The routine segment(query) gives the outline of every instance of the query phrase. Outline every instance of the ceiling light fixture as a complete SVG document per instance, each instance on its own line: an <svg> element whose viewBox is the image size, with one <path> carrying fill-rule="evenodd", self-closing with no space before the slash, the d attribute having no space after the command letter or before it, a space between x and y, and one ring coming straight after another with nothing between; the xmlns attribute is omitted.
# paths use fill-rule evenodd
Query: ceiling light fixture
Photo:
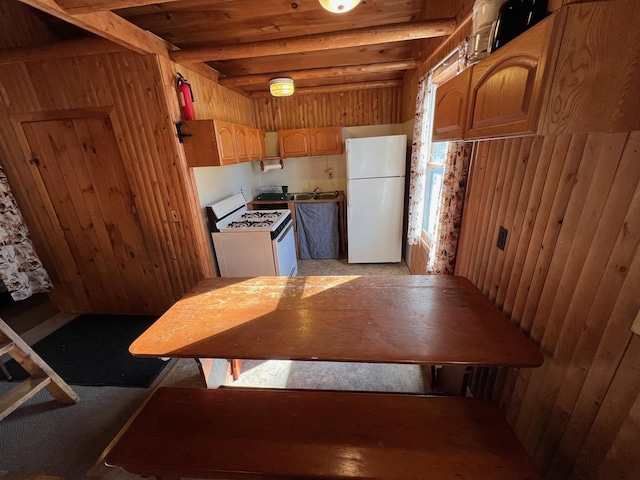
<svg viewBox="0 0 640 480"><path fill-rule="evenodd" d="M270 80L269 85L270 92L273 96L278 97L291 96L294 92L294 83L293 79L289 78L277 78Z"/></svg>
<svg viewBox="0 0 640 480"><path fill-rule="evenodd" d="M323 8L330 12L335 13L343 13L351 10L357 6L360 2L360 0L319 0L319 2Z"/></svg>

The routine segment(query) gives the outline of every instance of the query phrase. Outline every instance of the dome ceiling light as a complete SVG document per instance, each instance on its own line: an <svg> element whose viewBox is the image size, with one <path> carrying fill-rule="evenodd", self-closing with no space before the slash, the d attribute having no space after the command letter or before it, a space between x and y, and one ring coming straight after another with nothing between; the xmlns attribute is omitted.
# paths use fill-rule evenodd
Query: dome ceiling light
<svg viewBox="0 0 640 480"><path fill-rule="evenodd" d="M270 92L273 96L278 97L291 96L294 92L294 82L292 78L277 78L270 80L269 85Z"/></svg>
<svg viewBox="0 0 640 480"><path fill-rule="evenodd" d="M319 0L319 2L323 8L330 12L335 13L344 13L349 11L356 7L360 2L360 0Z"/></svg>

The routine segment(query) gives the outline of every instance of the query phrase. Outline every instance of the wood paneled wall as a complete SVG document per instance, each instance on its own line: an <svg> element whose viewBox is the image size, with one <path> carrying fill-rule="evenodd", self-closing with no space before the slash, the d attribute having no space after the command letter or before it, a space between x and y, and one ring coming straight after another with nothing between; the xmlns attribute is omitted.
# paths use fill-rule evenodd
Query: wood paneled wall
<svg viewBox="0 0 640 480"><path fill-rule="evenodd" d="M340 93L308 94L289 97L281 97L257 98L253 100L253 107L257 117L257 127L267 131L302 128L336 126L346 127L351 126L391 124L401 123L402 93L402 87L392 87L375 89L347 91Z"/></svg>
<svg viewBox="0 0 640 480"><path fill-rule="evenodd" d="M35 16L30 7L18 1L2 1L0 4L0 50L43 45L55 42L59 40L54 33L49 30L36 14Z"/></svg>
<svg viewBox="0 0 640 480"><path fill-rule="evenodd" d="M548 479L637 479L640 465L636 450L640 442L640 338L629 330L640 306L640 170L638 166L640 132L516 138L476 142L460 240L456 272L470 279L542 349L546 363L541 368L475 373L474 389L493 393L524 446ZM504 252L495 246L500 225L509 231Z"/></svg>
<svg viewBox="0 0 640 480"><path fill-rule="evenodd" d="M170 101L171 116L175 123L180 121L182 117L179 106L178 97L176 88L177 72L181 73L190 83L195 98L194 107L195 119L214 119L254 127L256 123L253 108L252 101L246 97L221 86L217 83L183 66L176 64L165 58L160 58L163 78L163 83L167 97Z"/></svg>
<svg viewBox="0 0 640 480"><path fill-rule="evenodd" d="M52 278L55 287L50 296L56 307L63 311L74 312L100 311L79 291L73 291L65 274L74 260L59 223L48 214L48 194L32 165L15 116L31 114L50 115L52 119L69 110L98 108L111 110L110 118L134 198L136 214L140 220L147 245L154 260L152 271L146 271L146 284L139 285L140 292L155 292L154 298L162 299L135 313L161 313L199 280L213 273L206 235L193 183L178 145L165 91L157 57L123 53L17 64L0 68L0 83L3 88L0 97L0 159L32 235L36 249ZM179 223L172 220L172 209L179 215ZM86 284L84 288L96 288Z"/></svg>

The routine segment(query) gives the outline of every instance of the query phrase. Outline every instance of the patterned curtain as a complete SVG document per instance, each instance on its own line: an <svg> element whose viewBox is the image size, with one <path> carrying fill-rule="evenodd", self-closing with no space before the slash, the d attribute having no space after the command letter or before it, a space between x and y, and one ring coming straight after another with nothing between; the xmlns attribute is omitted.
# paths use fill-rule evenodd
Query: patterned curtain
<svg viewBox="0 0 640 480"><path fill-rule="evenodd" d="M23 222L22 217L8 184L4 171L0 164L0 278L15 301L26 299L34 293L45 293L52 289L52 285L48 275L33 249L28 230Z"/></svg>
<svg viewBox="0 0 640 480"><path fill-rule="evenodd" d="M426 179L425 172L431 136L426 133L430 130L430 115L426 115L432 89L429 74L419 80L418 87L411 159L408 216L408 227L407 240L409 245L416 245L420 242L422 227L425 196L425 183Z"/></svg>
<svg viewBox="0 0 640 480"><path fill-rule="evenodd" d="M431 250L426 272L436 274L453 274L455 263L465 195L466 191L472 148L472 143L460 141L449 143L443 173L443 182L438 213L438 224L435 239L435 246Z"/></svg>

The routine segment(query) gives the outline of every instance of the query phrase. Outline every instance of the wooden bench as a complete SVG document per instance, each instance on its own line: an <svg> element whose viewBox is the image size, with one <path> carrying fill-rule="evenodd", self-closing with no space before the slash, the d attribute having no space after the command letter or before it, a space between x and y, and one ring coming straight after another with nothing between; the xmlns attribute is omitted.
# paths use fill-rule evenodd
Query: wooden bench
<svg viewBox="0 0 640 480"><path fill-rule="evenodd" d="M541 479L539 474L504 418L493 403L484 399L427 396L421 395L295 390L222 388L217 390L190 388L158 388L105 457L105 463L138 475L162 478L286 479L297 478L331 479L357 478L394 480L451 479L468 478L494 480Z"/></svg>

